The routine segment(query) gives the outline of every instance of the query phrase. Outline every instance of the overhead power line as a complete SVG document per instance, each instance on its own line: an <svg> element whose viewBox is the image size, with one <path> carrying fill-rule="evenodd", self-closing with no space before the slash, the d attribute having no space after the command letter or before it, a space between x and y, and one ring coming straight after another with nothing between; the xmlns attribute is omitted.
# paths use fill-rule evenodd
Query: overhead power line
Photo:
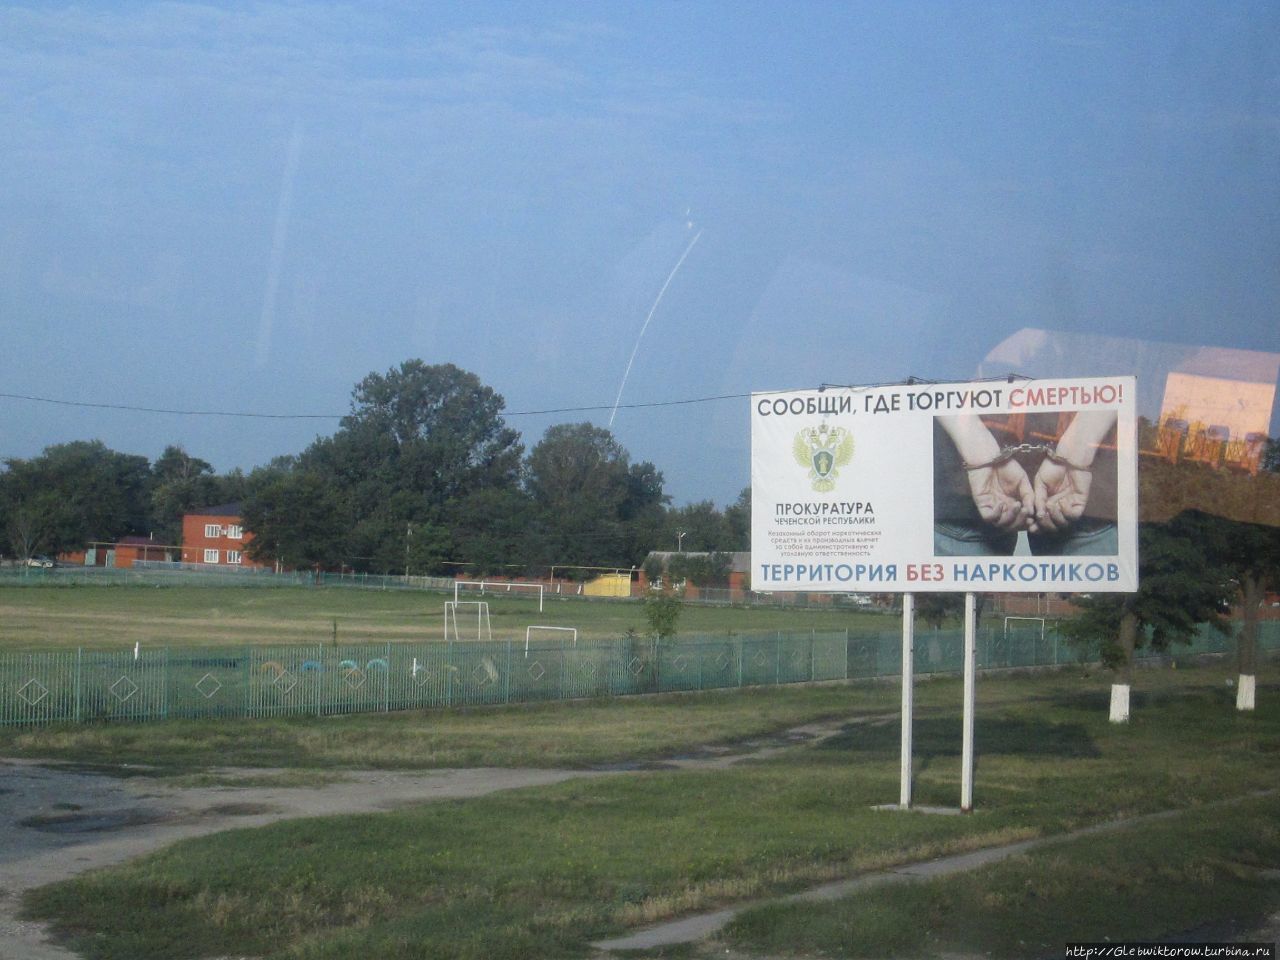
<svg viewBox="0 0 1280 960"><path fill-rule="evenodd" d="M145 413L191 416L211 416L289 420L296 419L339 419L344 415L322 414L280 414L255 412L181 409L171 408L160 408L96 402L74 401L29 395L6 393L0 393L0 398L12 399L70 407L103 409Z"/></svg>
<svg viewBox="0 0 1280 960"><path fill-rule="evenodd" d="M337 420L349 414L313 413L288 414L245 411L183 409L68 400L30 395L0 392L0 398L82 408L115 410L129 412L186 416L270 419L281 420ZM696 404L722 400L747 398L751 394L731 394L665 401L642 402L619 405L618 409L632 409ZM503 411L502 416L508 417L603 411L615 409L612 404L593 405L521 411Z"/></svg>
<svg viewBox="0 0 1280 960"><path fill-rule="evenodd" d="M0 392L0 398L71 407L178 416L244 418L286 420L337 420L349 414L329 413L275 413L247 411L183 409L69 400L16 393ZM510 417L596 412L620 409L641 409L691 405L728 400L748 399L753 393L734 393L673 400L640 402L624 404L603 404L503 412L501 416ZM850 385L823 383L818 389L851 389L858 390L900 385L939 384L977 381L934 381L911 376L907 380L874 384ZM990 381L1028 378L1012 374L1007 376L983 378ZM787 393L791 390L773 390L754 393Z"/></svg>

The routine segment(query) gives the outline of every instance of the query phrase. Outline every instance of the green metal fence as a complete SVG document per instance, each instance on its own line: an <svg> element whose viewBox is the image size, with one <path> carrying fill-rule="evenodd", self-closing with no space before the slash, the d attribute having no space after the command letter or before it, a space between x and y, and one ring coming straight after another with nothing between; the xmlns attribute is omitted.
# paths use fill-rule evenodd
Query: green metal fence
<svg viewBox="0 0 1280 960"><path fill-rule="evenodd" d="M310 572L292 572L278 573L258 568L219 568L209 565L184 565L139 562L130 568L121 568L71 565L48 569L13 567L0 567L0 587L23 587L36 589L74 586L111 587L168 586L197 587L272 587L287 588L310 587L316 584L316 575Z"/></svg>
<svg viewBox="0 0 1280 960"><path fill-rule="evenodd" d="M449 706L512 703L894 676L900 672L900 632L886 630L857 633L812 631L747 635L678 637L663 643L632 637L602 641L543 640L526 647L518 641L226 647L0 653L0 725L107 720L333 715ZM978 666L985 670L1079 663L1079 652L1058 639L1050 625L996 623L979 630ZM949 674L961 671L963 642L960 630L917 631L914 662L919 674ZM1190 647L1177 647L1177 655L1228 652L1235 641L1206 630ZM1260 642L1265 650L1280 650L1280 620L1263 623Z"/></svg>

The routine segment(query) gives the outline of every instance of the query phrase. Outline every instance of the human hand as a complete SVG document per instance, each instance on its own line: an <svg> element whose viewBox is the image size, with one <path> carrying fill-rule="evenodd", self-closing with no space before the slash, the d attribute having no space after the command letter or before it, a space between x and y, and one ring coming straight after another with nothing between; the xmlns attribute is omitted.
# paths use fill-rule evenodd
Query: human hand
<svg viewBox="0 0 1280 960"><path fill-rule="evenodd" d="M1055 452L1044 460L1037 471L1034 483L1035 497L1035 513L1032 524L1051 532L1062 531L1083 516L1089 497L1092 480L1091 468L1099 445L1117 421L1117 413L1113 410L1091 410L1078 412L1057 442Z"/></svg>
<svg viewBox="0 0 1280 960"><path fill-rule="evenodd" d="M1025 529L1034 529L1035 505L1032 485L1023 467L1015 460L1011 459L997 465L971 468L966 471L973 501L982 519L1004 533Z"/></svg>
<svg viewBox="0 0 1280 960"><path fill-rule="evenodd" d="M1039 527L1052 532L1064 530L1083 515L1088 500L1092 479L1091 471L1046 458L1037 471L1034 483L1034 523Z"/></svg>

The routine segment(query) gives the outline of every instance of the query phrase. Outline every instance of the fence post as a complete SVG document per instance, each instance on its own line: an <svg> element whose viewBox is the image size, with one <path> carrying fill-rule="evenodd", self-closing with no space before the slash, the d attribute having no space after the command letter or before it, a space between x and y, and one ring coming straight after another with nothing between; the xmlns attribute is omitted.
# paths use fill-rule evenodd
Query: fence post
<svg viewBox="0 0 1280 960"><path fill-rule="evenodd" d="M162 719L168 719L169 692L168 688L169 676L168 668L169 652L167 645L163 650L163 658L161 668L161 693L162 697L161 708L161 715Z"/></svg>
<svg viewBox="0 0 1280 960"><path fill-rule="evenodd" d="M384 712L389 712L390 689L391 683L391 646L390 642L385 642L385 660L387 667L384 673Z"/></svg>
<svg viewBox="0 0 1280 960"><path fill-rule="evenodd" d="M74 683L74 712L76 723L80 722L82 718L82 657L83 649L78 646L76 661Z"/></svg>
<svg viewBox="0 0 1280 960"><path fill-rule="evenodd" d="M738 636L738 687L742 689L743 683L743 663L745 652L744 648L745 640L744 636Z"/></svg>
<svg viewBox="0 0 1280 960"><path fill-rule="evenodd" d="M562 701L565 700L565 694L566 682L568 671L568 649L562 637L560 643L560 652L561 666L559 682L559 693L558 700Z"/></svg>
<svg viewBox="0 0 1280 960"><path fill-rule="evenodd" d="M453 667L453 640L447 640L446 661L443 671L442 671L446 686L445 695L445 706L452 706L452 701L453 679L454 674Z"/></svg>
<svg viewBox="0 0 1280 960"><path fill-rule="evenodd" d="M509 638L506 642L506 668L504 680L504 703L509 703L510 699L512 660L512 640Z"/></svg>
<svg viewBox="0 0 1280 960"><path fill-rule="evenodd" d="M250 647L243 648L245 666L244 669L244 694L245 704L244 717L250 717L253 715L251 710L252 704L251 690L252 678L251 649Z"/></svg>

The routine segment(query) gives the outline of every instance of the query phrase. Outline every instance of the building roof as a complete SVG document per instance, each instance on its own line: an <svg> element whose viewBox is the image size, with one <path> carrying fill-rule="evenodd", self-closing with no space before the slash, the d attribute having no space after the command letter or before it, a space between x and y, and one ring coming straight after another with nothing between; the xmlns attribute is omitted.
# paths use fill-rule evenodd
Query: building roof
<svg viewBox="0 0 1280 960"><path fill-rule="evenodd" d="M234 501L217 505L193 508L185 512L183 516L241 517L242 513L242 501Z"/></svg>

